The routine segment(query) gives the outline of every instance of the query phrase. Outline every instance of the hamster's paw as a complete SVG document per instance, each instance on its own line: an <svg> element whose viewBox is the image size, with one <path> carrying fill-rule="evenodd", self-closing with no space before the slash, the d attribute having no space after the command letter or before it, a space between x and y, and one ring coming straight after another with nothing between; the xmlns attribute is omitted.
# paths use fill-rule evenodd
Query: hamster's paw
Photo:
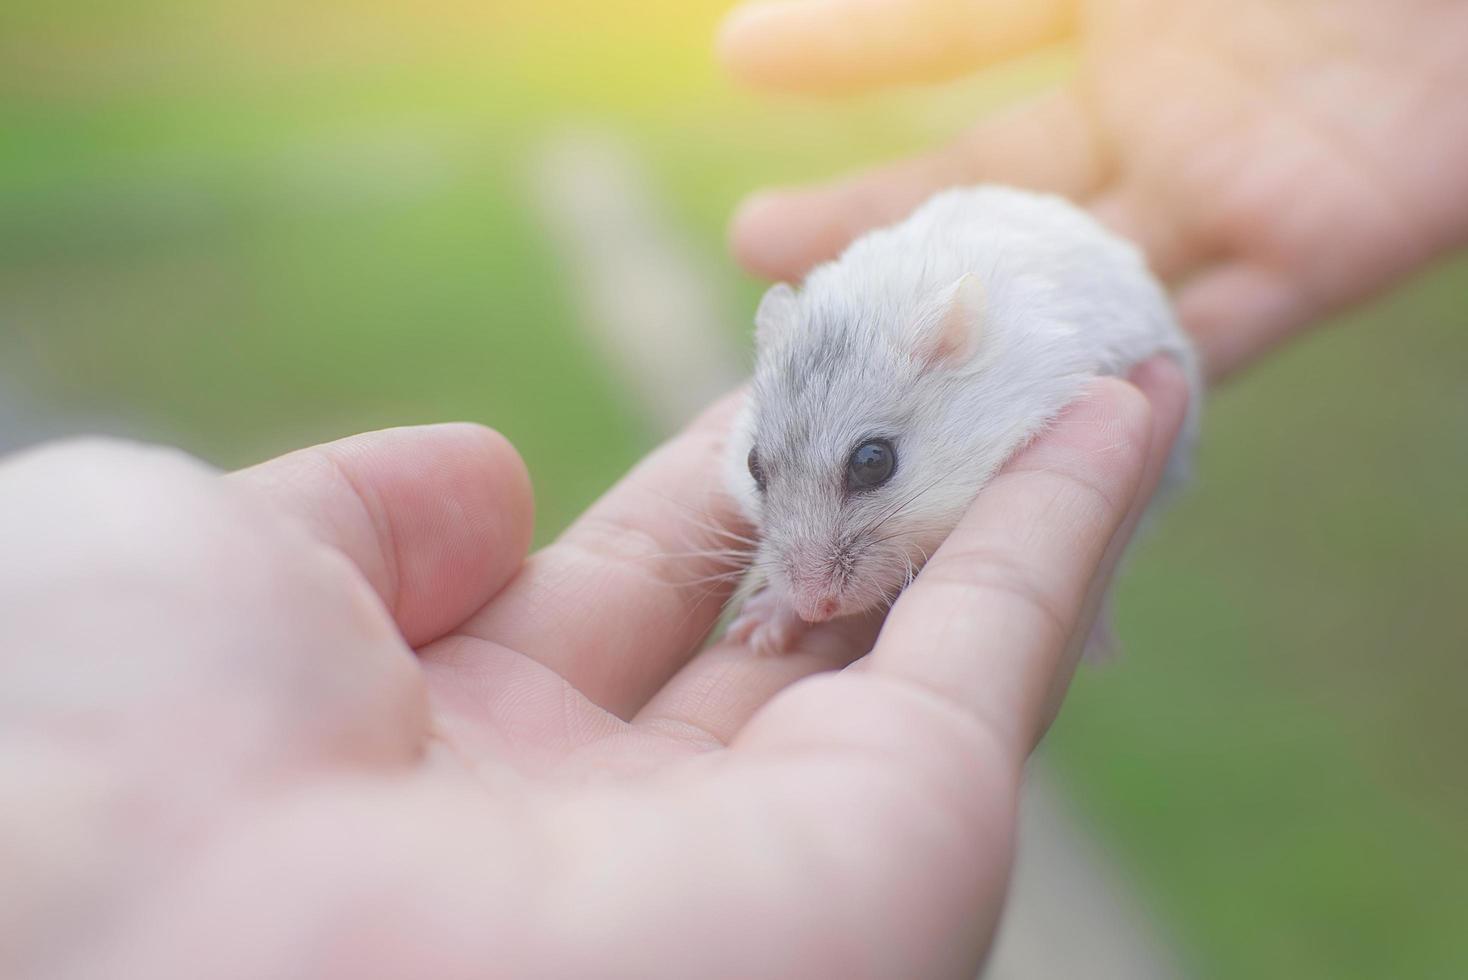
<svg viewBox="0 0 1468 980"><path fill-rule="evenodd" d="M773 655L789 651L796 643L805 630L806 625L789 606L776 597L768 589L758 593L745 602L738 615L727 630L726 639L747 646L758 654Z"/></svg>

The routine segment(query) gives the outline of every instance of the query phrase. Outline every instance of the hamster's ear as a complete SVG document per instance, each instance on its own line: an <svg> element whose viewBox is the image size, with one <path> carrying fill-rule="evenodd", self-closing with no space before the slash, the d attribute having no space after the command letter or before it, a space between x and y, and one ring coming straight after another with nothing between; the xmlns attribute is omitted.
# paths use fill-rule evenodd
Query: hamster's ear
<svg viewBox="0 0 1468 980"><path fill-rule="evenodd" d="M798 297L794 289L786 283L778 283L770 288L763 296L755 314L756 341L759 346L768 346L786 331L796 326Z"/></svg>
<svg viewBox="0 0 1468 980"><path fill-rule="evenodd" d="M982 341L987 302L985 289L979 278L972 274L965 274L946 291L937 303L934 315L920 335L918 356L930 365L946 364L955 365L966 363L978 352Z"/></svg>

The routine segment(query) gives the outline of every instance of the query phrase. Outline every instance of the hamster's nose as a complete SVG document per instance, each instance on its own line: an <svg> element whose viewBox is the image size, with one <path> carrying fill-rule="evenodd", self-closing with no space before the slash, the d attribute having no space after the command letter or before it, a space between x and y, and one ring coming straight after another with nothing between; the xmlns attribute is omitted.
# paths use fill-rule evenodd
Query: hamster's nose
<svg viewBox="0 0 1468 980"><path fill-rule="evenodd" d="M835 596L825 595L807 596L797 596L795 602L796 610L800 618L810 623L817 623L826 621L834 617L840 606L839 600Z"/></svg>

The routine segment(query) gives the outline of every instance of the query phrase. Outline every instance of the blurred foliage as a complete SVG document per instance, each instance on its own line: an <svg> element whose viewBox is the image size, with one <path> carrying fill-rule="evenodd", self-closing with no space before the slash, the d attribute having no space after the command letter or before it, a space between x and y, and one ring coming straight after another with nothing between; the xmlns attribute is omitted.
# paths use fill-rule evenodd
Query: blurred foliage
<svg viewBox="0 0 1468 980"><path fill-rule="evenodd" d="M123 5L13 0L0 14L0 382L102 425L171 440L225 466L365 428L462 417L495 424L522 448L538 484L544 540L653 442L575 331L565 277L525 204L526 167L545 134L585 120L618 128L644 153L692 238L727 275L744 323L759 288L720 260L724 220L741 194L760 183L814 178L939 141L979 113L1057 77L1069 59L1058 50L973 81L828 105L800 100L758 100L728 91L707 56L721 5L706 1L569 3L333 0L312 4L139 0ZM1468 265L1457 259L1408 289L1321 332L1217 396L1208 422L1199 488L1162 524L1132 564L1120 600L1125 662L1084 676L1046 750L1208 976L1353 977L1468 976L1468 778L1460 753L1467 741L1468 615L1464 611L1468 468Z"/></svg>

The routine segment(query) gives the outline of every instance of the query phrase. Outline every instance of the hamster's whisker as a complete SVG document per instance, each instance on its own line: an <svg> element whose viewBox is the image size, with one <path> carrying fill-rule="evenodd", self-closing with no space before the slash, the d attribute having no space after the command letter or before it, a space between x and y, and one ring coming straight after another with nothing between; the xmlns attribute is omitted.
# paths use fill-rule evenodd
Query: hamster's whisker
<svg viewBox="0 0 1468 980"><path fill-rule="evenodd" d="M688 603L684 613L673 632L679 632L704 603L726 588L725 583L716 583L703 589L693 601ZM727 608L726 604L731 597L739 596L740 584L737 580L733 587L727 588L728 594L720 599L721 607ZM709 632L705 634L705 639L712 632L711 628Z"/></svg>
<svg viewBox="0 0 1468 980"><path fill-rule="evenodd" d="M722 562L705 572L706 575L742 575L749 570L749 563L745 559L740 562ZM699 569L691 569L691 571L699 571Z"/></svg>
<svg viewBox="0 0 1468 980"><path fill-rule="evenodd" d="M695 576L691 581L697 581L710 580L718 578L731 578L738 577L746 573L748 569L748 565L741 565L739 566L711 571L702 575Z"/></svg>
<svg viewBox="0 0 1468 980"><path fill-rule="evenodd" d="M727 585L733 585L744 579L742 573L728 576L714 576L667 583L676 588L684 589L702 586L708 587L703 595L705 596Z"/></svg>
<svg viewBox="0 0 1468 980"><path fill-rule="evenodd" d="M687 519L689 525L718 539L723 539L734 543L753 547L758 543L757 539L738 533L730 529L711 523Z"/></svg>
<svg viewBox="0 0 1468 980"><path fill-rule="evenodd" d="M959 466L955 465L899 502L895 506L890 508L877 519L871 522L860 530L857 536L873 534L889 521L897 517L924 495L943 483L958 470Z"/></svg>
<svg viewBox="0 0 1468 980"><path fill-rule="evenodd" d="M954 466L917 490L899 503L896 507L892 508L879 520L866 530L874 531L887 521L892 519L921 497L945 482L955 473L959 470L962 464L955 464Z"/></svg>
<svg viewBox="0 0 1468 980"><path fill-rule="evenodd" d="M873 547L906 537L914 532L915 528L908 528L902 530L893 532L871 540L867 542L868 547ZM936 526L931 529L942 533L946 532L947 528L940 526ZM915 530L921 530L924 528L920 527Z"/></svg>
<svg viewBox="0 0 1468 980"><path fill-rule="evenodd" d="M686 502L649 488L648 492L662 500L684 510L689 524L699 529L715 535L752 546L758 543L757 539L741 533L717 522L713 515Z"/></svg>
<svg viewBox="0 0 1468 980"><path fill-rule="evenodd" d="M715 558L727 560L740 560L745 559L753 553L752 549L740 548L729 548L725 549L701 549L682 552L659 552L656 557L668 559L697 558Z"/></svg>
<svg viewBox="0 0 1468 980"><path fill-rule="evenodd" d="M869 534L875 531L905 509L911 502L930 490L940 482L941 478L922 487L908 497L900 500L863 528L860 533Z"/></svg>

